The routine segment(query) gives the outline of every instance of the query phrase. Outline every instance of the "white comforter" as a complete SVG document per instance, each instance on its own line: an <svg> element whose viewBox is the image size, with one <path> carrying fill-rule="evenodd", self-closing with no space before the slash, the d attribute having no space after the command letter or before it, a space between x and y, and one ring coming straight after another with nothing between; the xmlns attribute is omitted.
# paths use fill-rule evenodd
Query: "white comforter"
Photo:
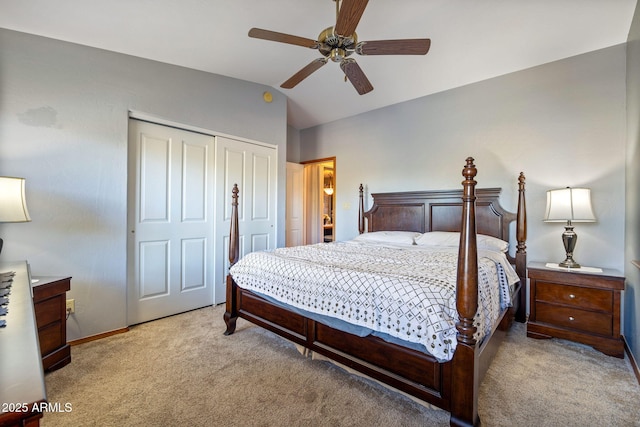
<svg viewBox="0 0 640 427"><path fill-rule="evenodd" d="M455 301L457 262L457 248L379 245L352 241L284 248L247 254L229 270L239 286L309 312L332 317L421 346L440 361L450 360L457 345L455 324L458 318ZM475 319L478 340L489 333L502 308L511 305L509 287L519 279L502 253L480 250L479 255L479 309Z"/></svg>

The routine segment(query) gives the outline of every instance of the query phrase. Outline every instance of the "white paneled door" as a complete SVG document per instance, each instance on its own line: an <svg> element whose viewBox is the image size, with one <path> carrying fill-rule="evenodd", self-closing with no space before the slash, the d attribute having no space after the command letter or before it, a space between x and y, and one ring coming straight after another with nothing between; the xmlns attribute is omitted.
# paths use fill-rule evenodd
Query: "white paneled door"
<svg viewBox="0 0 640 427"><path fill-rule="evenodd" d="M130 158L129 167L129 226L130 230L129 249L128 324L135 324L209 305L213 303L214 190L214 173L215 137L135 120L130 120L129 133Z"/></svg>
<svg viewBox="0 0 640 427"><path fill-rule="evenodd" d="M129 218L130 237L128 243L129 262L128 273L128 325L134 324L226 301L226 277L229 265L228 251L232 185L237 183L240 189L239 212L240 216L241 254L275 247L277 154L274 146L209 135L131 119L129 126Z"/></svg>
<svg viewBox="0 0 640 427"><path fill-rule="evenodd" d="M287 162L286 167L287 174L286 183L286 203L285 224L286 228L285 233L285 241L287 247L296 246L300 246L304 244L304 165L296 163Z"/></svg>
<svg viewBox="0 0 640 427"><path fill-rule="evenodd" d="M225 290L226 284L225 279L229 267L228 252L230 220L233 184L237 184L239 189L239 215L240 257L250 252L275 248L276 225L276 193L277 171L276 163L277 155L275 147L216 136L216 186L222 196L216 199L216 228L222 237L216 239L216 259L215 304L225 302L226 294Z"/></svg>

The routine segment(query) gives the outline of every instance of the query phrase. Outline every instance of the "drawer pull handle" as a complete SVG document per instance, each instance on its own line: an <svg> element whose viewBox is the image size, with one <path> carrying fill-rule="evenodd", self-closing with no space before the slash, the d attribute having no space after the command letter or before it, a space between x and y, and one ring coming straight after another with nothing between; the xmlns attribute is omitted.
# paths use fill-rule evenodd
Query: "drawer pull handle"
<svg viewBox="0 0 640 427"><path fill-rule="evenodd" d="M569 320L572 321L576 320L575 319L573 316L569 316Z"/></svg>
<svg viewBox="0 0 640 427"><path fill-rule="evenodd" d="M575 295L574 294L570 294L569 297L570 299L574 299L575 297Z"/></svg>

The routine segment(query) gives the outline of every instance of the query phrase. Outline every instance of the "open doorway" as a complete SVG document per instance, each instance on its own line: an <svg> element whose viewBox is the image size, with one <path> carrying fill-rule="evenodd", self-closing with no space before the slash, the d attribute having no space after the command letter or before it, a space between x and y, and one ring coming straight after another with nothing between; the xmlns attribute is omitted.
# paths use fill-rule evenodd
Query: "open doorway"
<svg viewBox="0 0 640 427"><path fill-rule="evenodd" d="M335 219L336 177L336 157L332 157L305 162L301 162L304 166L304 202L305 244L310 244L324 242L331 242L335 240Z"/></svg>
<svg viewBox="0 0 640 427"><path fill-rule="evenodd" d="M323 242L330 242L334 241L335 232L334 227L334 199L335 195L334 178L335 173L334 162L327 162L322 164L323 168L323 216L322 220L323 230Z"/></svg>

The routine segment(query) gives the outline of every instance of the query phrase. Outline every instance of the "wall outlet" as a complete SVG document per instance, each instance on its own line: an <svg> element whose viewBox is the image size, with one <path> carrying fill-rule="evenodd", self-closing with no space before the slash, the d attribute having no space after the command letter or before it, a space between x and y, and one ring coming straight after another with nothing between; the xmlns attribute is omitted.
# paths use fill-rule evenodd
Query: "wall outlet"
<svg viewBox="0 0 640 427"><path fill-rule="evenodd" d="M75 313L75 300L73 299L70 299L66 300L66 310L67 314L71 314Z"/></svg>

